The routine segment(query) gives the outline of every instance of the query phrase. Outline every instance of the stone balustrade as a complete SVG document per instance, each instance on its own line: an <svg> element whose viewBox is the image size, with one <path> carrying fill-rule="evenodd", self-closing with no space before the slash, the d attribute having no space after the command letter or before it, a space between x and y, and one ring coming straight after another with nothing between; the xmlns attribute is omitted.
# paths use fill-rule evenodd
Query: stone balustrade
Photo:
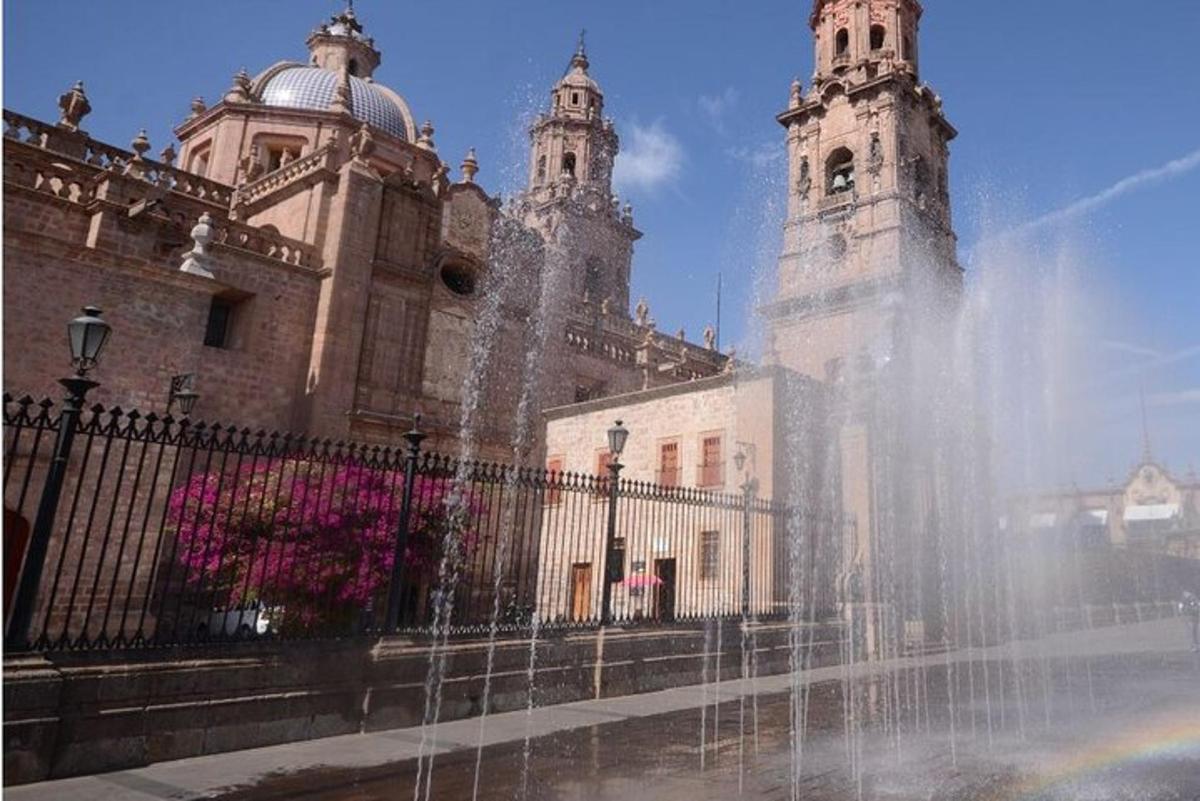
<svg viewBox="0 0 1200 801"><path fill-rule="evenodd" d="M565 342L573 349L619 363L632 364L637 360L637 351L646 341L646 329L632 322L618 318L605 318L599 329L580 326L569 326L565 333ZM701 369L680 365L679 377L686 379L703 377L721 369L727 357L714 350L663 334L651 333L649 343L654 348L674 354L685 359L687 364L694 365Z"/></svg>
<svg viewBox="0 0 1200 801"><path fill-rule="evenodd" d="M331 141L306 156L295 160L253 181L238 187L234 193L233 206L238 207L249 206L260 200L293 183L304 180L316 173L330 168L330 163L337 147L336 142Z"/></svg>
<svg viewBox="0 0 1200 801"><path fill-rule="evenodd" d="M214 221L215 233L213 243L246 251L297 266L318 269L322 264L315 248L307 243L285 237L270 230L255 227L229 220Z"/></svg>
<svg viewBox="0 0 1200 801"><path fill-rule="evenodd" d="M78 132L69 131L6 109L3 113L4 138L22 143L85 163L100 170L127 176L202 201L227 208L232 198L233 189L229 186L99 141Z"/></svg>
<svg viewBox="0 0 1200 801"><path fill-rule="evenodd" d="M162 192L175 192L214 208L214 216L218 217L214 242L296 266L316 269L320 267L320 259L315 248L272 231L225 219L234 191L230 187L94 140L80 133L67 130L6 110L4 138L21 146L4 148L5 182L52 196L68 202L85 205L97 198L97 188L107 176L114 176L135 188L147 184L147 200ZM197 221L193 211L180 204L158 206L158 212L179 228L190 229ZM307 158L295 162L303 172ZM314 156L327 154L319 150Z"/></svg>
<svg viewBox="0 0 1200 801"><path fill-rule="evenodd" d="M63 164L41 160L25 160L12 157L6 148L4 163L4 182L24 187L74 203L85 204L95 197L95 185L88 175Z"/></svg>
<svg viewBox="0 0 1200 801"><path fill-rule="evenodd" d="M633 364L636 358L634 348L616 338L602 333L596 334L582 330L568 328L565 336L567 344L574 349L620 363Z"/></svg>

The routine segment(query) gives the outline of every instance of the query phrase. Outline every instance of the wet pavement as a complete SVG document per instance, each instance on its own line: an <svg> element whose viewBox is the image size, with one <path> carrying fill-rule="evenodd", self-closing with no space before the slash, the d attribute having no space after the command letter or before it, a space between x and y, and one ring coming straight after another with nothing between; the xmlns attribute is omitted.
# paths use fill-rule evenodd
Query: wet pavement
<svg viewBox="0 0 1200 801"><path fill-rule="evenodd" d="M1018 675L1002 663L988 665L993 697L983 693L983 663L953 670L957 696L951 729L948 670L938 665L852 685L826 681L809 689L806 736L798 753L790 735L793 708L789 694L759 698L755 730L753 703L746 701L595 725L531 740L528 764L522 741L483 748L476 785L476 750L469 749L433 758L431 784L422 783L417 798L496 801L520 798L553 801L695 801L737 798L756 799L986 801L1194 801L1200 798L1200 665L1188 654L1031 663ZM272 780L221 797L232 801L291 799L310 801L378 801L414 798L419 762L408 762L360 771L311 771ZM889 707L888 694L902 701ZM917 691L893 693L904 685Z"/></svg>
<svg viewBox="0 0 1200 801"><path fill-rule="evenodd" d="M6 789L5 798L86 801L223 798L229 801L338 801L514 799L545 801L700 801L731 798L832 801L1200 801L1200 657L1187 652L1175 619L1061 635L999 648L769 677L577 703L490 716L481 732L479 719L450 722L424 732L408 729L338 737L170 762L114 773ZM797 719L806 734L798 741L791 736Z"/></svg>

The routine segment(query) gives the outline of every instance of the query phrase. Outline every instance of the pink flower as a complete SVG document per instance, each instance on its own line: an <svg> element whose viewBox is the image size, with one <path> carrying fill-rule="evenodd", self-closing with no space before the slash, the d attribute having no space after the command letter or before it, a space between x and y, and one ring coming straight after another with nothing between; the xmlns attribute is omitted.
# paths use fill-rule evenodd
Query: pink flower
<svg viewBox="0 0 1200 801"><path fill-rule="evenodd" d="M403 475L353 464L333 465L275 459L228 470L197 474L171 494L168 522L177 534L176 555L188 585L216 591L216 599L230 606L257 600L282 608L289 623L306 627L324 619L341 618L378 596L390 581L404 485ZM474 525L484 508L468 493L457 499L461 506L451 507L451 481L420 476L415 479L405 560L409 581L435 576L448 541L465 557L478 543ZM462 520L457 532L451 533L451 520Z"/></svg>

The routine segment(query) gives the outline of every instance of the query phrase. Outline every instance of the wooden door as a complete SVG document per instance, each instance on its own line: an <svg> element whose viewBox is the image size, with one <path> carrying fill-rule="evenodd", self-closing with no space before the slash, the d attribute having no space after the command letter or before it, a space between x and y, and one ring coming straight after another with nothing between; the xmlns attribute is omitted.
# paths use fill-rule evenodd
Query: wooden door
<svg viewBox="0 0 1200 801"><path fill-rule="evenodd" d="M581 622L588 619L591 611L592 573L591 563L576 563L572 567L571 621Z"/></svg>

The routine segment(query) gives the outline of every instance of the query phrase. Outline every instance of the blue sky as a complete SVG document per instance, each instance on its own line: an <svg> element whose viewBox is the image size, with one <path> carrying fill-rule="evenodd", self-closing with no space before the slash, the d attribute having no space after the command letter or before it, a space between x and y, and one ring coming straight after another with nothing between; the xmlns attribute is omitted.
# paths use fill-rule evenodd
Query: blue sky
<svg viewBox="0 0 1200 801"><path fill-rule="evenodd" d="M986 263L980 242L1001 230L1035 221L1036 258L1054 262L1070 246L1067 262L1086 296L1088 388L1095 406L1071 476L1084 483L1122 475L1140 451L1139 385L1146 390L1156 451L1179 472L1200 461L1200 145L1200 96L1193 75L1200 6L1195 0L1161 0L1144 8L1115 0L927 0L922 35L922 75L942 96L961 137L952 145L952 188L962 253L968 268ZM769 268L775 246L783 132L772 118L786 103L790 78L812 74L807 0L611 0L603 3L560 0L413 2L406 0L357 0L358 13L384 54L377 79L405 94L418 118L434 120L442 158L456 166L469 145L478 148L485 188L509 193L520 185L525 167L521 119L539 108L569 58L580 28L587 28L593 75L601 82L626 149L620 190L635 205L638 226L647 233L636 251L634 297L646 295L662 330L685 327L694 338L714 315L716 273L725 274L724 342L741 340L755 273ZM145 125L158 152L196 94L215 102L242 65L253 74L279 59L304 57L303 39L316 23L341 7L332 0L212 0L208 2L12 0L4 4L4 106L53 120L57 95L77 79L84 79L94 110L84 126L95 136L124 146ZM1046 217L1089 198L1076 213Z"/></svg>

